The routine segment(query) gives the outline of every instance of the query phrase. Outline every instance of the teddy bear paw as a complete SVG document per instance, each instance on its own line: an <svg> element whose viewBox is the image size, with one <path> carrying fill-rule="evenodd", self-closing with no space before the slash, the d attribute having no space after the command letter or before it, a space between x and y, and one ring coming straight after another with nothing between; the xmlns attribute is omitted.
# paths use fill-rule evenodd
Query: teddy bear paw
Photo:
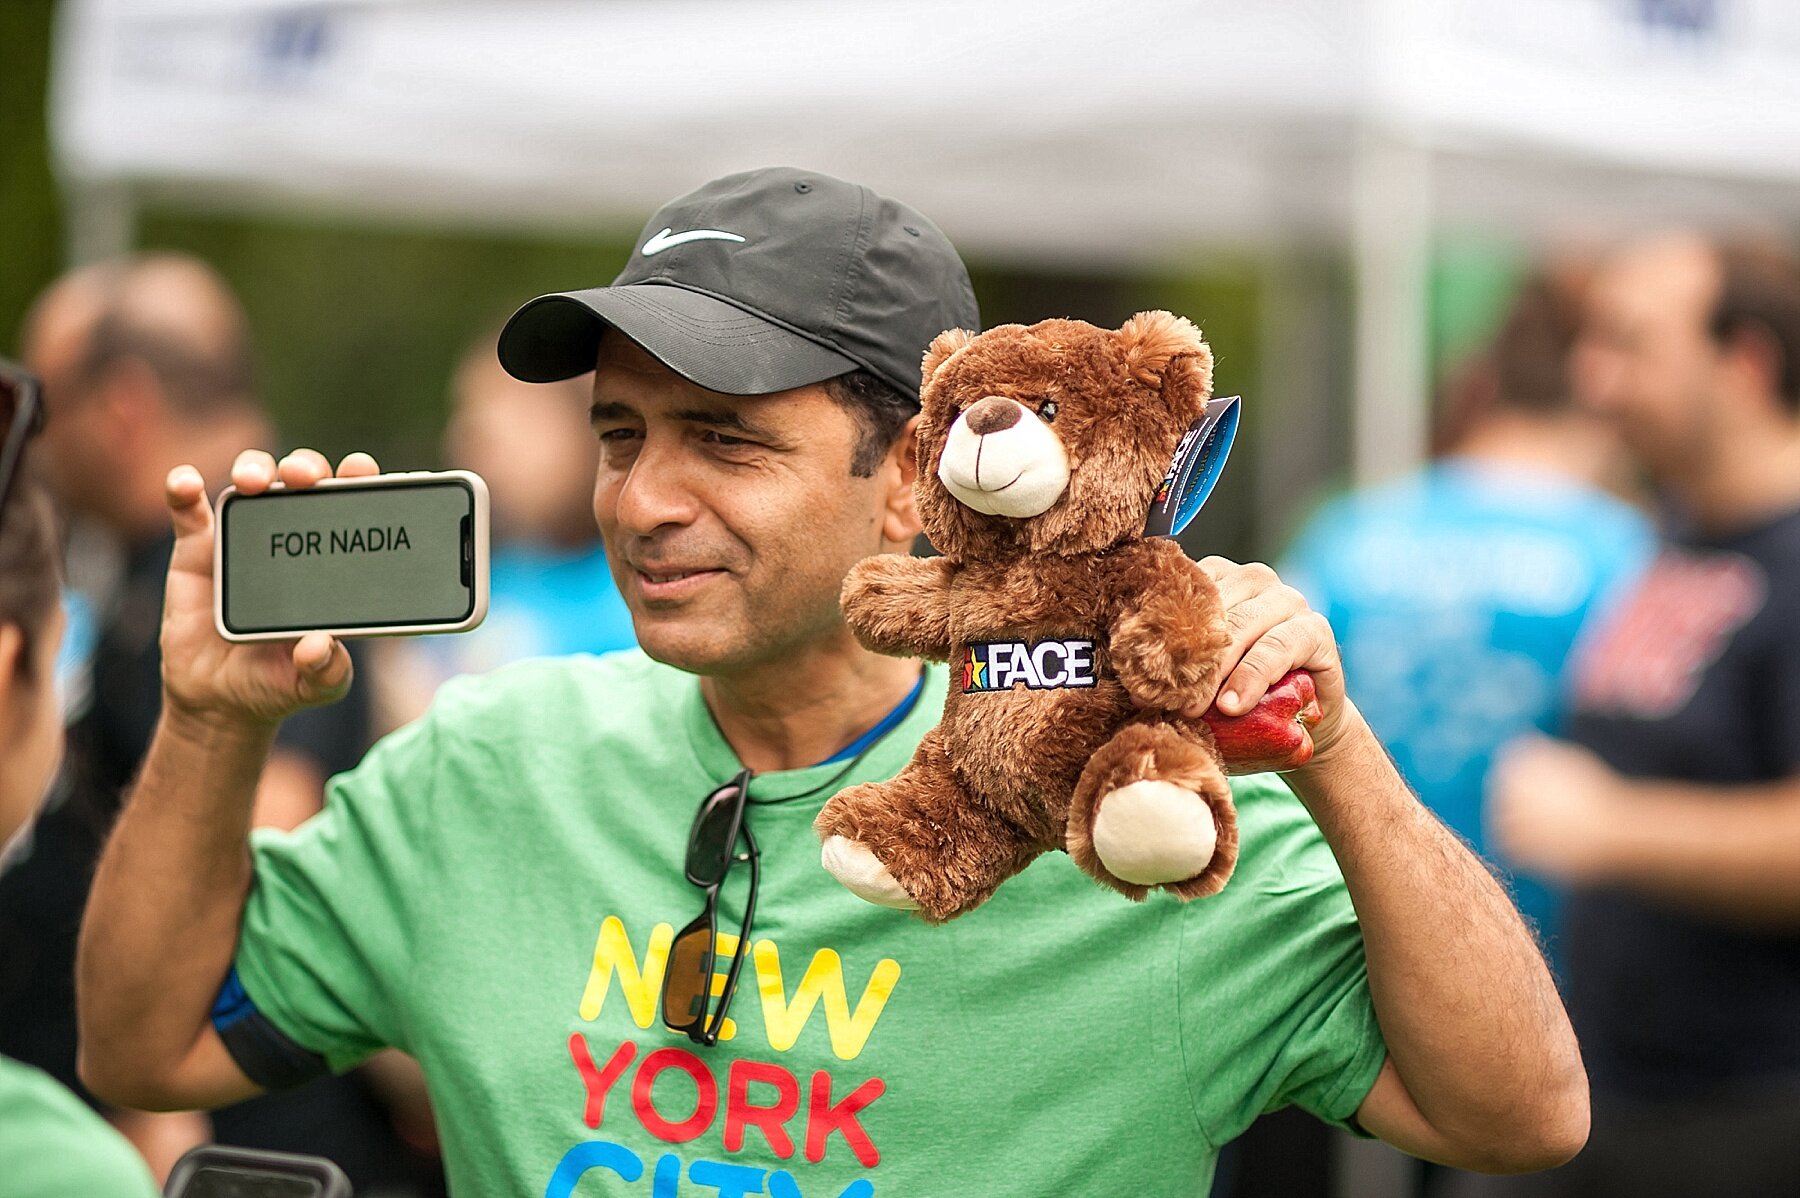
<svg viewBox="0 0 1800 1198"><path fill-rule="evenodd" d="M873 852L859 842L840 835L832 835L823 842L821 859L824 868L849 890L869 903L898 910L917 910L919 905L890 874Z"/></svg>
<svg viewBox="0 0 1800 1198"><path fill-rule="evenodd" d="M1108 793L1099 803L1090 834L1094 850L1107 871L1126 883L1149 886L1180 882L1198 876L1212 860L1217 846L1217 825L1209 806L1200 796L1173 783L1151 779L1135 782Z"/></svg>

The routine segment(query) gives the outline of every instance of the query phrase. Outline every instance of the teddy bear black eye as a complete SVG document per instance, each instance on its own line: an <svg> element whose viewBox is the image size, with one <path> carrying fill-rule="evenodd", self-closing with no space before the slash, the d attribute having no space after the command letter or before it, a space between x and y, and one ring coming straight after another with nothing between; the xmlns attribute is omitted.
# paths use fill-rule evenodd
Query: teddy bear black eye
<svg viewBox="0 0 1800 1198"><path fill-rule="evenodd" d="M1038 417L1046 423L1053 422L1057 414L1058 406L1054 400L1047 400L1038 411Z"/></svg>

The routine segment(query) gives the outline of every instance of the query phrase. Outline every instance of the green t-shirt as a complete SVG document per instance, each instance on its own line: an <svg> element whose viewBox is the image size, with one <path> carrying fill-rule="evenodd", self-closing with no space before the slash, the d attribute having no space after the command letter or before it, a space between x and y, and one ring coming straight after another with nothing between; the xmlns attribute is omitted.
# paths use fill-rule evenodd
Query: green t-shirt
<svg viewBox="0 0 1800 1198"><path fill-rule="evenodd" d="M0 1198L154 1198L159 1192L145 1164L130 1144L61 1084L36 1068L0 1055Z"/></svg>
<svg viewBox="0 0 1800 1198"><path fill-rule="evenodd" d="M1386 1053L1370 1003L1361 937L1336 861L1300 803L1274 778L1238 780L1242 849L1236 875L1220 896L1184 905L1161 893L1138 905L1094 884L1063 854L1046 854L977 910L940 927L858 900L822 870L812 818L838 787L895 774L939 716L946 671L934 665L914 711L837 783L835 763L755 778L748 818L764 861L752 946L732 1009L731 1038L708 1050L662 1028L657 1000L670 939L703 905L682 874L686 834L699 801L740 767L703 704L695 678L632 653L535 661L445 686L427 717L381 742L357 770L333 780L324 812L292 834L261 833L236 966L248 995L276 1027L341 1070L383 1045L403 1048L423 1062L454 1192L464 1195L771 1195L777 1198L872 1198L883 1195L1206 1194L1217 1149L1265 1111L1294 1102L1330 1121L1348 1119L1372 1084ZM742 914L734 899L719 920L727 951Z"/></svg>

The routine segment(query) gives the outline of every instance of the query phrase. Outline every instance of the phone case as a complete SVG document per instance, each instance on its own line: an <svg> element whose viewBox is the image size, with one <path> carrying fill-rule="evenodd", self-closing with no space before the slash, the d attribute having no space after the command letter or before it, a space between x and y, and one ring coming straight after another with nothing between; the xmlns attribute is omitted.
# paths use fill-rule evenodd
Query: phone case
<svg viewBox="0 0 1800 1198"><path fill-rule="evenodd" d="M209 1145L198 1146L185 1154L174 1165L164 1190L165 1198L195 1198L190 1192L205 1170L231 1178L230 1193L250 1196L260 1192L254 1188L257 1181L274 1180L289 1182L298 1179L314 1182L314 1198L352 1198L352 1188L346 1176L338 1166L327 1158L254 1149ZM276 1193L292 1194L291 1185L283 1185Z"/></svg>
<svg viewBox="0 0 1800 1198"><path fill-rule="evenodd" d="M451 633L472 630L484 620L489 602L489 494L484 480L469 470L415 471L356 478L333 478L320 481L308 489L339 489L433 484L447 480L459 480L469 485L473 494L472 579L473 606L465 618L452 622L372 627L347 626L316 629L341 638ZM222 491L215 506L215 548L213 564L213 609L215 628L223 639L236 643L298 639L303 633L291 631L255 632L233 632L226 627L224 616L224 564L223 537L219 535L228 499L238 493L234 486ZM283 489L278 482L271 490Z"/></svg>

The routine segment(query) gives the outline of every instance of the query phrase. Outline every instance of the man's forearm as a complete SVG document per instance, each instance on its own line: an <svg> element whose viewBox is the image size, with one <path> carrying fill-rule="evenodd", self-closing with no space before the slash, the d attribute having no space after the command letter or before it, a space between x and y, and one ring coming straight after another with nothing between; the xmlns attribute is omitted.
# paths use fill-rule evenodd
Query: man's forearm
<svg viewBox="0 0 1800 1198"><path fill-rule="evenodd" d="M1287 777L1318 822L1340 863L1363 930L1372 998L1394 1067L1419 1114L1466 1165L1498 1169L1537 1167L1554 1162L1558 1145L1586 1136L1586 1083L1576 1041L1541 953L1500 885L1458 839L1412 795L1380 744L1359 718L1330 754Z"/></svg>
<svg viewBox="0 0 1800 1198"><path fill-rule="evenodd" d="M1746 924L1790 928L1800 925L1800 779L1758 786L1718 787L1623 779L1617 813L1605 826L1590 882L1620 884Z"/></svg>
<svg viewBox="0 0 1800 1198"><path fill-rule="evenodd" d="M273 738L273 727L232 725L164 712L143 767L99 863L82 928L77 969L83 1076L98 1094L124 1105L155 1106L205 1029L213 999L232 958L251 871L246 839L258 777Z"/></svg>

